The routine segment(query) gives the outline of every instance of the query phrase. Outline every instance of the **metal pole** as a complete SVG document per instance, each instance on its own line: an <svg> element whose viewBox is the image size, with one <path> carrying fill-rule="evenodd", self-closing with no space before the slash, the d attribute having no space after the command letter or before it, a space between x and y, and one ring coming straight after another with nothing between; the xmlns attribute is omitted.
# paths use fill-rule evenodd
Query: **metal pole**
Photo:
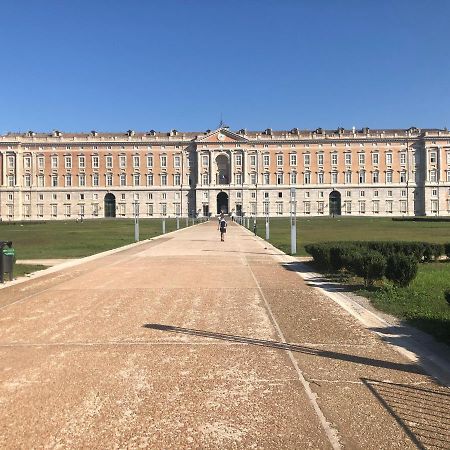
<svg viewBox="0 0 450 450"><path fill-rule="evenodd" d="M291 254L293 255L297 253L296 238L296 207L295 188L291 188Z"/></svg>
<svg viewBox="0 0 450 450"><path fill-rule="evenodd" d="M164 217L162 220L162 234L165 234L166 232L166 222Z"/></svg>
<svg viewBox="0 0 450 450"><path fill-rule="evenodd" d="M270 232L269 215L269 211L267 211L266 220L265 235L265 239L268 241L270 238Z"/></svg>
<svg viewBox="0 0 450 450"><path fill-rule="evenodd" d="M177 230L179 230L180 227L179 216L177 216L176 223Z"/></svg>
<svg viewBox="0 0 450 450"><path fill-rule="evenodd" d="M135 242L138 242L139 240L139 217L138 204L137 202L134 204L135 208Z"/></svg>

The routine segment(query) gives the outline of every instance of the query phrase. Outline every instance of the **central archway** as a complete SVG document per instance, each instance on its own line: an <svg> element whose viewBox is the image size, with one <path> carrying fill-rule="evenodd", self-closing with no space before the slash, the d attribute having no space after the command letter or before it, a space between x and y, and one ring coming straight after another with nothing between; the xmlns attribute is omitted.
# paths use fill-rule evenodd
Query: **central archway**
<svg viewBox="0 0 450 450"><path fill-rule="evenodd" d="M329 198L329 214L332 216L341 215L341 196L340 192L334 190L330 193Z"/></svg>
<svg viewBox="0 0 450 450"><path fill-rule="evenodd" d="M228 158L225 154L221 154L216 157L217 171L218 169L216 176L216 184L229 184L230 182L230 163Z"/></svg>
<svg viewBox="0 0 450 450"><path fill-rule="evenodd" d="M217 214L219 214L222 212L226 214L228 214L228 195L224 192L220 192L217 196Z"/></svg>
<svg viewBox="0 0 450 450"><path fill-rule="evenodd" d="M116 217L116 201L115 196L111 193L107 193L105 196L104 201L104 205L105 217Z"/></svg>

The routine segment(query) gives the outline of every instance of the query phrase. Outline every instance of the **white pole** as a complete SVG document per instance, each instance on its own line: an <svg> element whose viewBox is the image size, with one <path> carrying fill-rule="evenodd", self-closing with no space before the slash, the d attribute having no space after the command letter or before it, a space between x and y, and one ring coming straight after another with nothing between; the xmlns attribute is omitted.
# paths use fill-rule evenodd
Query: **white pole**
<svg viewBox="0 0 450 450"><path fill-rule="evenodd" d="M296 254L297 250L296 241L296 193L295 188L291 188L291 253L292 255Z"/></svg>
<svg viewBox="0 0 450 450"><path fill-rule="evenodd" d="M165 234L166 232L166 222L164 217L162 220L162 234Z"/></svg>
<svg viewBox="0 0 450 450"><path fill-rule="evenodd" d="M135 208L135 242L138 242L139 240L139 219L138 208L138 204L137 202L134 204Z"/></svg>
<svg viewBox="0 0 450 450"><path fill-rule="evenodd" d="M179 230L180 226L179 218L177 215L176 224L177 230Z"/></svg>
<svg viewBox="0 0 450 450"><path fill-rule="evenodd" d="M265 235L265 239L268 241L270 238L270 231L269 216L269 212L267 212L266 219Z"/></svg>

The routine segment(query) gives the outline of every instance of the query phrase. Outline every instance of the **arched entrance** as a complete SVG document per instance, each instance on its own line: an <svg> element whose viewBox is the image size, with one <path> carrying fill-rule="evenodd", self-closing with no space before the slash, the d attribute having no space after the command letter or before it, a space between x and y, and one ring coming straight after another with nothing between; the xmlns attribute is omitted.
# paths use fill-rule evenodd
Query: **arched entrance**
<svg viewBox="0 0 450 450"><path fill-rule="evenodd" d="M219 214L222 212L226 214L228 214L228 195L224 192L220 192L217 196L217 214Z"/></svg>
<svg viewBox="0 0 450 450"><path fill-rule="evenodd" d="M116 217L116 201L115 196L111 193L109 193L105 195L104 201L104 205L105 217Z"/></svg>
<svg viewBox="0 0 450 450"><path fill-rule="evenodd" d="M337 191L334 190L330 193L329 198L329 214L332 216L341 215L341 194Z"/></svg>
<svg viewBox="0 0 450 450"><path fill-rule="evenodd" d="M217 169L218 171L216 175L216 184L229 184L230 182L230 165L228 157L224 154L219 154L216 159Z"/></svg>

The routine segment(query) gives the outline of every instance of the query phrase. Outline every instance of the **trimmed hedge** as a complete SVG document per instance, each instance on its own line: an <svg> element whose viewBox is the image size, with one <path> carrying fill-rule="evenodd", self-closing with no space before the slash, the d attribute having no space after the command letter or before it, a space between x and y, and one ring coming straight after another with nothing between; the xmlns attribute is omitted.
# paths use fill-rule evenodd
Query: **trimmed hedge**
<svg viewBox="0 0 450 450"><path fill-rule="evenodd" d="M305 250L313 257L315 265L321 270L327 272L337 272L344 269L353 274L362 277L366 286L372 285L375 280L381 279L385 276L399 286L407 286L416 276L419 262L428 262L433 261L446 254L450 259L450 243L444 245L424 242L386 241L353 241L351 242L329 242L305 245Z"/></svg>

